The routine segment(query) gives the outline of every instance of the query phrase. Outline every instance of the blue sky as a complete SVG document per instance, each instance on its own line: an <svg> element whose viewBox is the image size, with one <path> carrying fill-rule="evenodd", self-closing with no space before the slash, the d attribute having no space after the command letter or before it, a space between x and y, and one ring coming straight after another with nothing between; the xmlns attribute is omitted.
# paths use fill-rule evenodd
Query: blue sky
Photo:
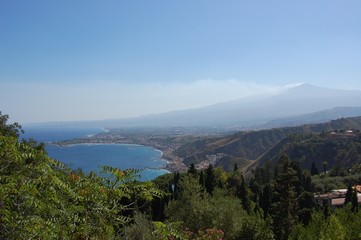
<svg viewBox="0 0 361 240"><path fill-rule="evenodd" d="M271 91L278 91L286 86L303 82L325 87L361 90L361 1L352 1L327 0L311 1L216 1L212 0L152 1L123 0L115 1L53 1L45 0L21 1L0 1L0 110L20 122L104 119L129 117L195 107Z"/></svg>

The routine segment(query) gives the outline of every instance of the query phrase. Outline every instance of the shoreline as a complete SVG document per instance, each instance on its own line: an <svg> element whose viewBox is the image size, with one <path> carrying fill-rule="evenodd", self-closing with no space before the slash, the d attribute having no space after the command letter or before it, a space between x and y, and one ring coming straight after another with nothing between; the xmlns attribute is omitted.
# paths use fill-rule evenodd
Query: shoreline
<svg viewBox="0 0 361 240"><path fill-rule="evenodd" d="M183 163L181 158L173 154L173 149L168 146L163 146L159 144L146 144L142 141L134 141L135 139L131 141L123 139L119 141L120 140L108 141L104 141L104 139L98 139L95 136L82 139L75 139L57 142L46 143L49 145L53 145L61 148L64 147L69 147L79 145L126 145L131 146L146 147L151 148L160 153L160 160L165 163L163 167L157 168L149 168L147 169L161 170L165 170L170 173L177 172L183 172L188 170L187 166Z"/></svg>

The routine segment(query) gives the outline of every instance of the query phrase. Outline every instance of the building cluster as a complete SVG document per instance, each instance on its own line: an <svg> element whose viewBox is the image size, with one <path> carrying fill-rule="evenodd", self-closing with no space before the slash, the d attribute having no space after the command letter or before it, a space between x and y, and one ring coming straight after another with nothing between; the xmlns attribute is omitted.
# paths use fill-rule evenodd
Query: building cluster
<svg viewBox="0 0 361 240"><path fill-rule="evenodd" d="M346 195L347 189L334 189L336 190L332 190L330 193L322 194L316 194L315 197L317 202L321 204L323 204L327 203L327 204L332 206L333 207L340 207L344 206L345 202ZM361 204L361 185L355 185L357 186L353 186L353 190L356 190L357 193L358 203Z"/></svg>

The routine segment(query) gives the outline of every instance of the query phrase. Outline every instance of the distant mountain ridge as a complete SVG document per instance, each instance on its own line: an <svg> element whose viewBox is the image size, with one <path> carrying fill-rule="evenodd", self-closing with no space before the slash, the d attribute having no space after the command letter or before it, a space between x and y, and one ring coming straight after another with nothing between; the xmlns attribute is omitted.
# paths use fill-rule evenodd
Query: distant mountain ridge
<svg viewBox="0 0 361 240"><path fill-rule="evenodd" d="M292 125L327 121L339 117L348 117L361 115L361 91L349 90L340 90L317 87L308 84L304 84L299 86L285 90L277 95L260 96L240 99L195 109L174 111L161 114L156 114L126 119L104 120L100 121L49 123L55 125L113 128L150 127L198 127L223 128L237 130L257 129L275 127L280 127Z"/></svg>
<svg viewBox="0 0 361 240"><path fill-rule="evenodd" d="M176 126L189 127L219 127L239 129L250 129L259 127L271 121L283 118L295 117L301 115L308 114L331 109L338 107L361 107L361 91L339 90L317 87L307 84L306 84L286 90L278 95L241 99L213 105L201 108L188 110L177 111L119 121L119 125L130 126L151 126L172 127Z"/></svg>
<svg viewBox="0 0 361 240"><path fill-rule="evenodd" d="M321 123L342 118L345 118L361 116L361 107L336 107L334 108L325 110L297 116L286 118L279 119L270 121L263 125L259 126L259 128L273 128L289 126L297 126L305 124L317 123Z"/></svg>

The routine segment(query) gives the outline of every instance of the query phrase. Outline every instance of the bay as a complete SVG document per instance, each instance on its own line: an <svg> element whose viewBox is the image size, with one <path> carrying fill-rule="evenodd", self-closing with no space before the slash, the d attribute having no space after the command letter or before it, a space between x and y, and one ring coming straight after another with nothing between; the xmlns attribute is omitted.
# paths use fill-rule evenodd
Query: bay
<svg viewBox="0 0 361 240"><path fill-rule="evenodd" d="M100 166L110 166L122 169L137 169L141 170L140 175L140 181L147 181L169 172L163 169L166 163L162 158L162 152L153 148L140 145L124 144L80 144L61 146L50 143L53 142L90 136L105 131L104 129L86 128L43 128L37 127L35 128L25 128L24 138L32 138L40 142L47 142L46 149L49 156L62 162L72 169L76 169L81 168L86 174L92 171L100 173Z"/></svg>
<svg viewBox="0 0 361 240"><path fill-rule="evenodd" d="M27 139L32 138L39 142L43 142L46 143L60 141L68 140L77 138L81 138L94 135L107 130L100 128L81 128L59 127L24 127L25 132L26 133L22 136Z"/></svg>

